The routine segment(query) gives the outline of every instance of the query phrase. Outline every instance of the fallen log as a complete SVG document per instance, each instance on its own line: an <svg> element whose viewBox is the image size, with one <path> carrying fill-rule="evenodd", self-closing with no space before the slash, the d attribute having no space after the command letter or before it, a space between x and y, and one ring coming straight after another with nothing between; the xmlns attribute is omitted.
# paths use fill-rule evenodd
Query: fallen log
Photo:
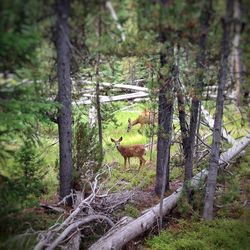
<svg viewBox="0 0 250 250"><path fill-rule="evenodd" d="M44 204L40 204L40 208L41 207L49 211L56 213L66 213L66 210L60 207L55 206L51 205Z"/></svg>
<svg viewBox="0 0 250 250"><path fill-rule="evenodd" d="M89 248L89 250L102 250L119 249L123 247L127 243L143 233L153 225L158 220L160 213L160 205L158 204L150 209L144 214L136 219L120 227L115 230L113 228L108 232ZM236 142L230 149L221 155L220 164L224 165L225 162L229 162L231 160L240 153L247 147L250 142L250 134L240 140ZM163 201L163 212L162 212L164 216L170 212L176 205L179 197L180 197L183 187L179 187L174 193L167 197ZM194 188L199 186L200 182L206 177L208 173L208 169L204 169L192 178L191 183Z"/></svg>
<svg viewBox="0 0 250 250"><path fill-rule="evenodd" d="M210 114L204 107L205 106L201 105L201 111L208 126L212 129L213 129L214 124L214 120ZM227 141L233 145L236 141L226 130L223 126L222 129L222 134L223 138L227 140Z"/></svg>

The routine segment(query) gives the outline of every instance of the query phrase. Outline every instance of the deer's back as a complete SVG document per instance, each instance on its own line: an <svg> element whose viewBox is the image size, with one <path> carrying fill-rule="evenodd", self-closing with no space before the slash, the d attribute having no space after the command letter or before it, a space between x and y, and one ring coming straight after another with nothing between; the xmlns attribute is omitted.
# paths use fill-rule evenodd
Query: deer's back
<svg viewBox="0 0 250 250"><path fill-rule="evenodd" d="M150 111L147 111L145 112L144 113L140 115L138 119L141 124L149 124L153 122L154 118L154 115L156 119L156 115L155 113Z"/></svg>
<svg viewBox="0 0 250 250"><path fill-rule="evenodd" d="M123 156L130 157L136 157L144 155L146 151L145 148L145 146L141 144L137 144L139 145L125 146L121 146L119 151L120 151Z"/></svg>

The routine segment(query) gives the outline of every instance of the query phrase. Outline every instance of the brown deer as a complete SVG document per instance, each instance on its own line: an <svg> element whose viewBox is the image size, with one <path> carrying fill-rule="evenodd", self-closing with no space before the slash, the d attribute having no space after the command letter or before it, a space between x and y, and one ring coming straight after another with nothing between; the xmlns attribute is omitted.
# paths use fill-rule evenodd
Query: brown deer
<svg viewBox="0 0 250 250"><path fill-rule="evenodd" d="M128 120L128 125L127 132L129 132L132 128L134 126L138 124L140 124L140 131L143 128L144 124L152 124L157 120L157 116L155 112L145 109L134 121L131 121L130 117Z"/></svg>
<svg viewBox="0 0 250 250"><path fill-rule="evenodd" d="M141 167L142 166L144 165L146 161L143 157L143 156L146 152L145 146L141 144L125 146L121 146L120 143L123 139L121 136L120 139L116 140L112 138L111 139L112 142L114 142L117 149L123 157L124 159L124 167L125 169L127 164L127 160L128 158L129 168L130 166L130 158L133 157L138 157L140 161L140 164L139 171Z"/></svg>

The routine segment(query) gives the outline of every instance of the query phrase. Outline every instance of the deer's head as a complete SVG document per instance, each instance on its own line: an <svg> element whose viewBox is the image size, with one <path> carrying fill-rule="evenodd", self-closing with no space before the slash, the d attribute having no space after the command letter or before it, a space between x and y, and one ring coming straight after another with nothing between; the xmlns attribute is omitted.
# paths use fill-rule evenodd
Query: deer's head
<svg viewBox="0 0 250 250"><path fill-rule="evenodd" d="M132 128L131 119L129 117L128 122L127 132L129 132L131 129Z"/></svg>
<svg viewBox="0 0 250 250"><path fill-rule="evenodd" d="M120 139L116 140L112 138L111 139L112 143L113 141L114 143L117 148L120 147L120 143L123 139L121 136Z"/></svg>

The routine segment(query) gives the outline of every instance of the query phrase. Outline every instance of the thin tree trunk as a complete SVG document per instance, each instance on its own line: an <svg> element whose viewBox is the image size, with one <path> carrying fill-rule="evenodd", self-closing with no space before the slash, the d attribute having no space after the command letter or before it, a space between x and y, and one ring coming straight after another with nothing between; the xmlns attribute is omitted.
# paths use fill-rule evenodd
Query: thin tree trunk
<svg viewBox="0 0 250 250"><path fill-rule="evenodd" d="M171 79L167 79L163 86L160 87L159 95L158 118L158 131L157 152L157 156L156 183L155 190L156 194L161 195L162 186L164 186L164 193L169 187L169 170L170 150L172 134L173 109L173 100L172 81Z"/></svg>
<svg viewBox="0 0 250 250"><path fill-rule="evenodd" d="M158 97L159 95L158 106L158 130L157 153L156 180L155 190L156 194L160 195L160 213L159 228L162 229L163 205L163 199L165 191L169 188L169 170L170 154L170 150L172 135L173 109L174 111L173 104L174 99L173 94L173 80L171 75L173 66L171 62L174 52L173 47L169 48L166 47L167 37L166 32L163 27L164 23L164 18L167 7L168 1L166 0L161 0L160 3L161 8L160 13L160 39L166 48L160 54L160 60L161 68L169 66L170 70L169 69L170 75L166 76L159 72L159 81L160 83ZM168 50L169 53L164 52Z"/></svg>
<svg viewBox="0 0 250 250"><path fill-rule="evenodd" d="M221 60L219 76L218 90L216 104L216 109L214 126L213 137L210 160L209 165L209 170L206 189L205 202L203 214L203 218L209 220L213 219L213 211L214 197L217 179L218 168L220 155L220 146L222 126L223 111L224 99L224 94L223 94L227 80L228 70L228 62L230 38L229 34L230 30L230 19L232 16L233 0L227 0L227 4L226 15L222 22L223 30L223 36L221 46Z"/></svg>
<svg viewBox="0 0 250 250"><path fill-rule="evenodd" d="M156 182L155 191L159 196L162 192L162 188L165 192L169 187L169 166L170 152L170 148L172 133L173 106L173 99L172 84L170 76L164 76L160 71L159 76L159 85L158 99L158 129L157 152ZM163 28L164 16L167 6L168 0L159 0L161 6L160 13L160 26L159 31L160 41L166 46L167 39L167 35ZM173 55L173 48L169 49L169 54L166 52L168 48L165 48L163 52L160 53L160 60L161 68L166 67L168 63L166 58L171 58Z"/></svg>
<svg viewBox="0 0 250 250"><path fill-rule="evenodd" d="M181 132L182 140L182 146L184 154L184 158L186 159L187 158L187 154L188 142L189 142L188 137L188 129L186 121L185 103L185 99L183 94L182 94L181 90L178 90L177 95L178 106L179 118Z"/></svg>
<svg viewBox="0 0 250 250"><path fill-rule="evenodd" d="M97 58L96 75L97 79L96 86L96 102L97 116L98 128L98 132L100 155L100 159L98 159L99 163L101 164L103 156L103 147L102 128L102 118L101 113L100 94L100 90L99 85L100 77L99 72L100 58L100 54L98 51ZM99 40L102 32L102 21L101 17L102 13L102 2L99 3L100 7L100 10L98 24L98 32Z"/></svg>
<svg viewBox="0 0 250 250"><path fill-rule="evenodd" d="M56 30L56 39L57 61L58 90L58 100L61 105L58 116L59 140L60 168L60 199L64 198L64 197L70 193L72 183L72 149L71 145L72 137L72 127L71 129L72 121L71 98L71 91L70 68L70 50L68 41L69 37L69 29L67 19L68 19L69 5L69 1L65 0L58 0L56 3L56 11L57 15Z"/></svg>
<svg viewBox="0 0 250 250"><path fill-rule="evenodd" d="M182 146L184 154L184 159L188 158L187 157L188 152L187 151L189 139L188 141L188 126L186 120L185 102L185 98L182 90L179 78L179 45L177 45L177 53L176 64L176 68L175 85L177 89L177 94L178 108L178 112L180 127L182 139Z"/></svg>
<svg viewBox="0 0 250 250"><path fill-rule="evenodd" d="M198 116L199 112L200 100L202 94L203 84L204 79L203 74L199 74L199 77L197 82L195 88L192 99L191 112L190 119L190 123L189 140L187 148L187 154L185 162L185 180L190 180L193 175L193 157L195 141L198 123ZM199 44L199 54L197 58L197 66L204 74L206 54L206 47L207 35L212 8L212 0L204 1L204 8L201 14L200 20L201 24L201 34Z"/></svg>

